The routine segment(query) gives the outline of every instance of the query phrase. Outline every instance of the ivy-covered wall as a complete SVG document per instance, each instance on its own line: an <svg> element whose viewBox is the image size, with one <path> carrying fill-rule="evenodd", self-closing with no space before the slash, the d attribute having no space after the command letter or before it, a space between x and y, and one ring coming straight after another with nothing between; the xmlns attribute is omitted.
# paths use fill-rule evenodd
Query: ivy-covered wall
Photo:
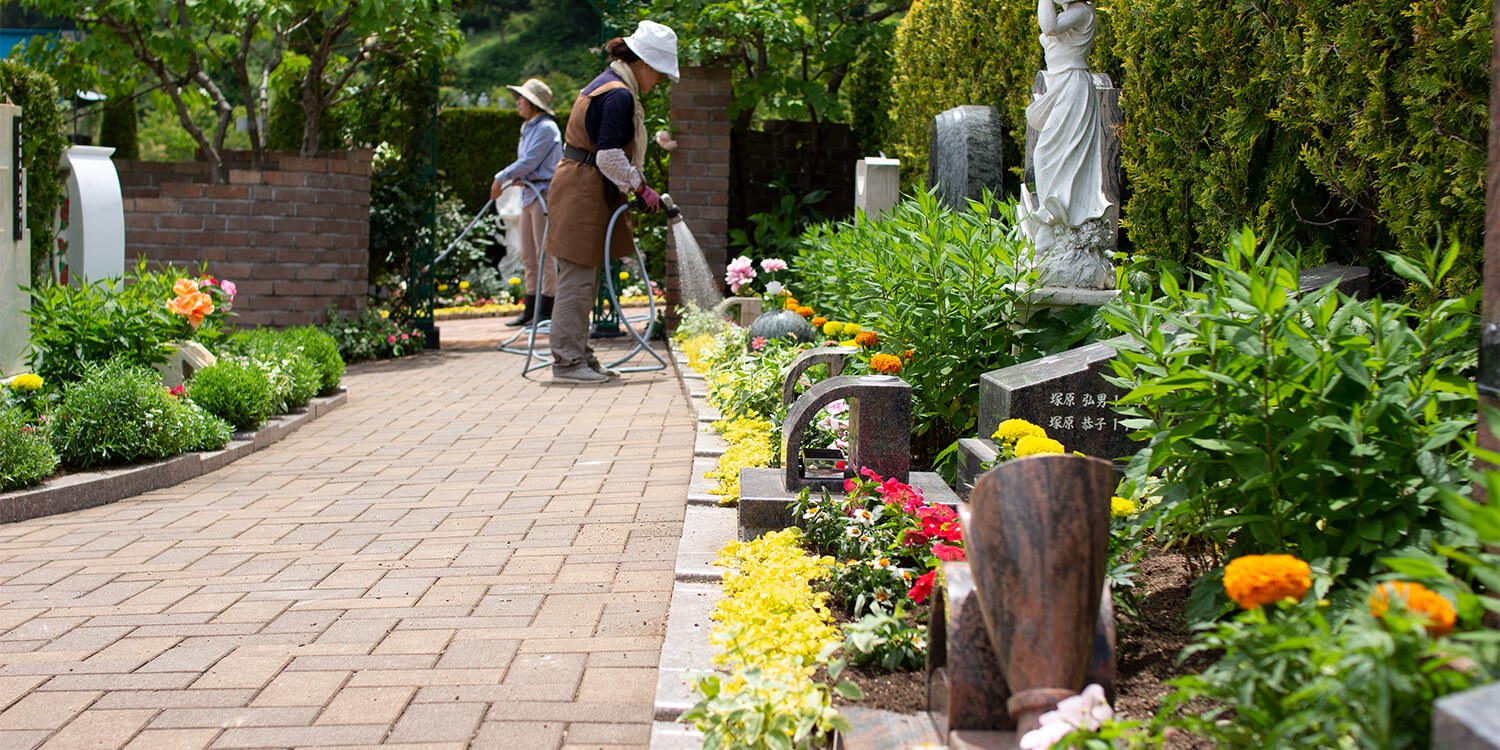
<svg viewBox="0 0 1500 750"><path fill-rule="evenodd" d="M1473 286L1480 266L1489 91L1490 5L1486 0L1303 0L1294 3L1212 2L1205 0L1099 0L1100 30L1091 64L1123 89L1126 196L1122 223L1137 251L1187 261L1222 244L1229 230L1245 223L1301 248L1306 263L1328 260L1380 266L1377 250L1400 250L1406 255L1442 236L1465 246L1457 283ZM997 106L1010 136L1003 149L1006 164L1018 167L1031 81L1042 63L1033 3L995 0L916 0L898 32L892 86L898 151L912 179L925 175L930 121L935 114L960 103Z"/></svg>
<svg viewBox="0 0 1500 750"><path fill-rule="evenodd" d="M58 88L53 79L45 74L13 61L0 61L0 98L22 107L22 126L24 135L23 160L27 175L27 201L26 222L31 238L32 273L34 281L45 278L50 270L50 250L54 243L53 216L62 199L65 175L59 166L66 143L60 110Z"/></svg>

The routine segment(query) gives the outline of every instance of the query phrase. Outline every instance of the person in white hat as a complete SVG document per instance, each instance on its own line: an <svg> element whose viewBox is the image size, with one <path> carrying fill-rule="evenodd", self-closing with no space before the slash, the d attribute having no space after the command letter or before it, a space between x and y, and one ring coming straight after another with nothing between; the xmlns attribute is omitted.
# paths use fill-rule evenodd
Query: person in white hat
<svg viewBox="0 0 1500 750"><path fill-rule="evenodd" d="M506 86L515 96L516 107L523 120L516 161L495 174L490 190L491 199L497 199L505 188L524 182L532 182L545 196L561 156L561 134L551 107L552 91L545 82L533 78L518 86ZM541 204L532 190L522 189L522 213L518 226L525 284L524 309L520 316L508 322L507 326L521 326L549 319L554 305L556 281L555 264L542 262L542 244L546 223ZM538 290L542 293L539 304L535 295Z"/></svg>
<svg viewBox="0 0 1500 750"><path fill-rule="evenodd" d="M660 195L647 184L641 171L648 142L640 96L652 90L664 77L678 81L677 36L669 27L644 20L630 37L612 39L605 45L612 59L610 66L583 89L571 110L549 202L550 224L545 250L558 264L557 290L550 335L554 382L600 384L620 374L600 366L588 342L589 321L599 285L599 267L604 261L605 233L613 213L633 192L651 212L662 208ZM618 222L610 245L610 258L620 258L635 253L632 229L628 214Z"/></svg>

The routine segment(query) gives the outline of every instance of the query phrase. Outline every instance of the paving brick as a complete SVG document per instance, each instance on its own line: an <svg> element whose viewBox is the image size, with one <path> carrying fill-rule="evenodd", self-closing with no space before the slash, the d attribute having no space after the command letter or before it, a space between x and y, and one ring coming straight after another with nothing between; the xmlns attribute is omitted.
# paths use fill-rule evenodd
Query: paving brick
<svg viewBox="0 0 1500 750"><path fill-rule="evenodd" d="M127 743L157 712L153 709L131 710L89 710L81 714L45 742L42 748L64 750L111 750Z"/></svg>
<svg viewBox="0 0 1500 750"><path fill-rule="evenodd" d="M409 742L456 741L466 742L470 740L489 707L484 703L429 703L408 705L386 740L391 743Z"/></svg>
<svg viewBox="0 0 1500 750"><path fill-rule="evenodd" d="M387 724L394 722L401 714L416 689L410 686L386 686L382 687L347 687L336 694L319 716L316 723L321 725L374 723Z"/></svg>

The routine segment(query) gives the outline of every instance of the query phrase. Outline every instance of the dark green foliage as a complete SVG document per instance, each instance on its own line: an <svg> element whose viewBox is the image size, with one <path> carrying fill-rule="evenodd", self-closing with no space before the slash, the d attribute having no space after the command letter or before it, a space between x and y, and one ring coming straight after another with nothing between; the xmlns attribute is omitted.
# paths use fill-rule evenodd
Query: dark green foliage
<svg viewBox="0 0 1500 750"><path fill-rule="evenodd" d="M69 385L51 426L51 443L63 461L72 467L85 468L164 458L184 451L219 448L227 438L227 431L168 392L155 371L123 360L114 360L100 365L90 365L79 382Z"/></svg>
<svg viewBox="0 0 1500 750"><path fill-rule="evenodd" d="M24 137L23 158L26 171L27 206L26 223L31 235L31 271L33 282L38 283L49 277L51 252L54 245L53 216L62 199L66 175L59 166L66 143L61 115L58 105L59 95L57 86L51 77L17 62L0 60L0 100L6 99L23 108L22 123Z"/></svg>
<svg viewBox="0 0 1500 750"><path fill-rule="evenodd" d="M852 129L862 155L875 155L881 152L894 154L892 109L892 93L890 83L894 68L890 40L883 43L867 45L866 51L855 66L850 78L848 94Z"/></svg>
<svg viewBox="0 0 1500 750"><path fill-rule="evenodd" d="M47 383L59 385L80 380L86 365L118 358L139 365L151 366L166 360L168 353L162 345L170 341L191 338L211 347L222 335L215 317L207 318L199 329L191 329L183 319L167 311L166 303L173 298L172 287L181 274L166 272L149 272L142 263L127 273L126 279L98 280L86 286L46 284L27 290L31 297L29 316L31 320L31 365Z"/></svg>
<svg viewBox="0 0 1500 750"><path fill-rule="evenodd" d="M263 135L268 150L283 150L298 151L301 147L306 120L306 115L302 105L301 79L296 75L277 75L272 90L272 98L266 131ZM319 148L323 150L333 150L345 148L348 140L346 133L350 125L350 108L346 103L323 111L319 119Z"/></svg>
<svg viewBox="0 0 1500 750"><path fill-rule="evenodd" d="M245 358L223 357L216 364L196 371L188 385L188 396L196 404L211 414L222 419L239 431L251 430L272 413L276 402L276 393L265 369L256 363Z"/></svg>
<svg viewBox="0 0 1500 750"><path fill-rule="evenodd" d="M471 215L478 210L488 198L493 175L516 159L522 119L516 109L474 108L443 109L438 120L438 169L445 183L460 198ZM566 120L559 119L560 128Z"/></svg>
<svg viewBox="0 0 1500 750"><path fill-rule="evenodd" d="M0 404L0 492L32 485L45 479L55 471L58 464L58 457L49 442L45 428L29 422L26 413L19 408L5 404Z"/></svg>
<svg viewBox="0 0 1500 750"><path fill-rule="evenodd" d="M1475 428L1475 386L1465 374L1476 364L1476 295L1454 299L1432 299L1459 255L1456 245L1446 253L1426 252L1420 266L1388 254L1394 269L1432 300L1421 308L1381 301L1355 302L1332 289L1297 295L1297 262L1286 253L1262 247L1248 231L1234 236L1221 259L1211 259L1196 291L1181 289L1169 274L1162 277L1165 297L1161 302L1106 307L1105 318L1131 339L1114 362L1116 383L1130 390L1118 404L1145 445L1132 460L1126 476L1162 498L1142 512L1169 540L1186 537L1202 541L1212 565L1223 555L1288 552L1307 560L1345 558L1354 577L1368 576L1375 559L1443 527L1442 493L1460 486L1466 459L1459 442Z"/></svg>
<svg viewBox="0 0 1500 750"><path fill-rule="evenodd" d="M297 338L275 329L259 328L235 334L224 348L228 354L247 357L264 371L272 387L273 399L272 413L285 413L305 405L322 388L323 372L318 363L298 346Z"/></svg>
<svg viewBox="0 0 1500 750"><path fill-rule="evenodd" d="M320 328L334 338L338 345L340 355L345 362L396 357L417 353L425 348L425 338L420 328L400 326L373 309L366 309L357 316L346 318L331 308L328 312L328 322Z"/></svg>
<svg viewBox="0 0 1500 750"><path fill-rule="evenodd" d="M283 330L282 336L287 337L317 366L320 377L317 395L328 395L338 390L345 368L345 364L339 353L337 341L329 334L315 327L305 326Z"/></svg>
<svg viewBox="0 0 1500 750"><path fill-rule="evenodd" d="M101 122L99 146L116 148L111 159L139 159L138 120L137 102L133 96L124 95L104 107Z"/></svg>

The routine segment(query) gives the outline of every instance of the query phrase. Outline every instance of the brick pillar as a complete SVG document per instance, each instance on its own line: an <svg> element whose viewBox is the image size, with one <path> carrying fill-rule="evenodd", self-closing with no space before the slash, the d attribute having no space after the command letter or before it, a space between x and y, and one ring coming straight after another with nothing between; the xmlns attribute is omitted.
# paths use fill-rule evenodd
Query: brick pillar
<svg viewBox="0 0 1500 750"><path fill-rule="evenodd" d="M681 70L681 79L673 84L670 107L671 124L678 146L671 156L668 191L681 210L720 286L727 262L731 127L728 110L733 100L731 71L727 68L709 67L686 67ZM679 304L681 298L675 242L669 241L666 285L668 306ZM677 321L669 314L669 327Z"/></svg>

